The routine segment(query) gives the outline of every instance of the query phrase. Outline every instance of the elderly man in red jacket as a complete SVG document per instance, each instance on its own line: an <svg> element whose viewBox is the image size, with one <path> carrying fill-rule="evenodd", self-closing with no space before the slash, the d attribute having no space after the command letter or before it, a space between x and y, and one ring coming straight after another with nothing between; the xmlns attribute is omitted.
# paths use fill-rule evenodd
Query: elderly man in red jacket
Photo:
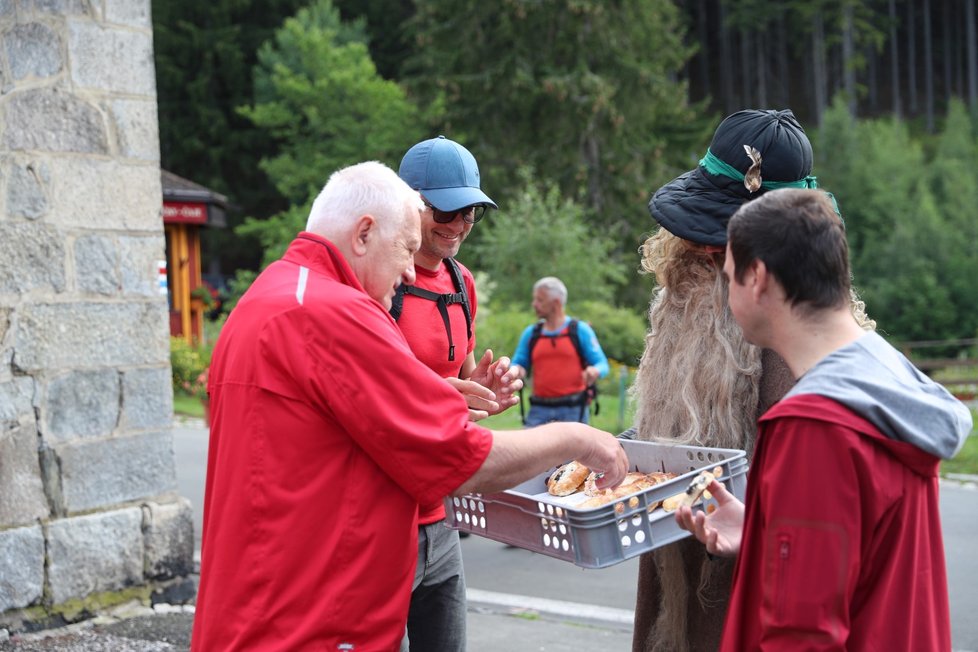
<svg viewBox="0 0 978 652"><path fill-rule="evenodd" d="M215 347L209 380L212 416L205 497L201 573L192 644L195 651L397 650L404 633L416 557L418 506L456 493L500 491L574 457L604 474L603 486L623 479L628 461L614 436L578 423L541 427L534 438L520 432L489 431L470 420L466 398L415 357L388 311L397 285L414 280L414 255L420 244L421 197L386 166L370 161L335 172L314 203L306 226L282 257L261 273L230 315Z"/></svg>

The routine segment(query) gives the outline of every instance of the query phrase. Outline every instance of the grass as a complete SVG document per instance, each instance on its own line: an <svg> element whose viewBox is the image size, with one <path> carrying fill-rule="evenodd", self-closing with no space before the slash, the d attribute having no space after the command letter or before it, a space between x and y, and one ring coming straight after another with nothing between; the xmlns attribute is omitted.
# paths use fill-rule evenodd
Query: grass
<svg viewBox="0 0 978 652"><path fill-rule="evenodd" d="M174 413L192 417L203 418L204 414L203 405L199 399L175 392L173 399L173 409Z"/></svg>
<svg viewBox="0 0 978 652"><path fill-rule="evenodd" d="M599 394L598 401L600 407L599 414L595 415L592 407L591 424L597 428L616 434L629 427L632 421L633 410L626 408L623 418L618 415L622 399L617 395ZM508 430L521 429L520 409L518 405L502 413L478 422L487 428L499 430ZM524 408L528 413L529 407L528 396L524 391Z"/></svg>
<svg viewBox="0 0 978 652"><path fill-rule="evenodd" d="M971 436L966 440L965 445L959 453L952 460L946 460L941 463L940 472L943 477L950 473L959 474L978 475L978 425L972 431ZM973 423L978 424L978 411L972 409Z"/></svg>

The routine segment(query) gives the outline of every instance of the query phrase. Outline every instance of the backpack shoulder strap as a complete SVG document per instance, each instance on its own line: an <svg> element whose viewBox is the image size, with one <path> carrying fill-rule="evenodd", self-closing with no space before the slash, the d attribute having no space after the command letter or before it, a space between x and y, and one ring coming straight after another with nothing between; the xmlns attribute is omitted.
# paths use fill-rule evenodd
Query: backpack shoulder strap
<svg viewBox="0 0 978 652"><path fill-rule="evenodd" d="M450 257L444 260L452 278L453 284L460 297L467 328L467 338L471 339L472 335L472 322L470 302L469 297L462 273L457 261L454 258Z"/></svg>
<svg viewBox="0 0 978 652"><path fill-rule="evenodd" d="M527 358L526 375L529 376L531 371L533 351L541 336L545 320L541 319L534 324L528 344L527 349Z"/></svg>
<svg viewBox="0 0 978 652"><path fill-rule="evenodd" d="M449 346L448 361L455 361L455 350L448 311L448 305L455 303L461 303L466 321L467 331L467 339L471 339L472 333L471 314L468 295L459 265L451 258L446 258L445 263L450 273L456 292L452 294L440 294L412 285L402 284L398 286L392 299L392 305L389 312L396 322L403 312L404 295L409 294L435 302L445 327Z"/></svg>
<svg viewBox="0 0 978 652"><path fill-rule="evenodd" d="M398 321L402 313L404 296L407 287L402 282L396 289L389 312L395 321Z"/></svg>
<svg viewBox="0 0 978 652"><path fill-rule="evenodd" d="M574 346L580 361L582 370L588 366L580 340L578 328L578 320L573 318L569 321L568 329L568 333Z"/></svg>
<svg viewBox="0 0 978 652"><path fill-rule="evenodd" d="M588 363L584 355L583 348L580 339L578 325L578 320L572 318L568 326L568 331L572 342L578 355L582 369L587 369ZM600 406L597 399L598 393L598 388L596 383L589 385L586 389L587 397L582 406L581 418L583 419L583 412L590 403L594 402L594 415L599 414Z"/></svg>

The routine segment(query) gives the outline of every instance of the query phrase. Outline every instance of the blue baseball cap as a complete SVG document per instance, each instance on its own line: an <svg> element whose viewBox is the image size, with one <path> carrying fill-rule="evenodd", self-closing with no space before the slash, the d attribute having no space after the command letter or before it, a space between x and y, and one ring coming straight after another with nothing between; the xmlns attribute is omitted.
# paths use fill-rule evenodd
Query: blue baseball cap
<svg viewBox="0 0 978 652"><path fill-rule="evenodd" d="M441 135L416 144L407 151L400 163L398 174L410 187L420 192L435 208L448 212L474 205L484 204L496 209L497 205L480 189L480 175L476 160L465 147Z"/></svg>

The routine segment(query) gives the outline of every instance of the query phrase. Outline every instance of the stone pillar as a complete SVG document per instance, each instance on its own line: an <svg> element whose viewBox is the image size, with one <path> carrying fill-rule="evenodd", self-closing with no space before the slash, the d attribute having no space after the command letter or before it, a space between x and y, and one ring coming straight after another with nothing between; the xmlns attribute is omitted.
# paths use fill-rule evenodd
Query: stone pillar
<svg viewBox="0 0 978 652"><path fill-rule="evenodd" d="M12 629L68 620L125 596L147 599L162 588L186 594L194 555L190 503L177 496L171 430L172 411L166 298L157 290L157 261L164 259L158 136L150 0L0 0L0 628Z"/></svg>

